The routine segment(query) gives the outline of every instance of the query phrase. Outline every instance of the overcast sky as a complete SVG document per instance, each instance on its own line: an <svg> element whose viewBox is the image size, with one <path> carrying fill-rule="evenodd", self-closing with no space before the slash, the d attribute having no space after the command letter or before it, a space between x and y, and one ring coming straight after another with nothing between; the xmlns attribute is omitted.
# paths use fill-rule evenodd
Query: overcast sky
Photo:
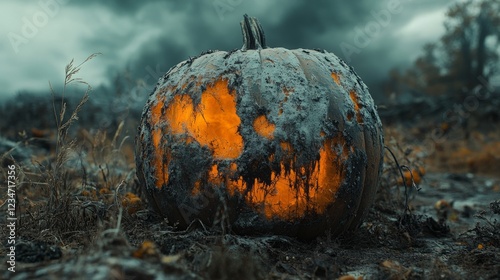
<svg viewBox="0 0 500 280"><path fill-rule="evenodd" d="M262 24L269 47L304 48L318 48L333 52L351 64L376 96L378 83L392 67L409 65L419 53L423 44L437 39L445 31L442 24L445 12L453 0L404 0L374 1L370 0L352 1L257 0L251 1L236 0L148 1L121 0L105 1L49 0L29 1L2 0L0 6L0 32L2 37L0 48L0 86L0 97L11 96L20 91L47 92L49 80L57 86L63 82L65 65L73 58L79 63L92 53L99 52L103 54L85 65L80 76L95 87L109 85L111 78L128 66L134 77L143 79L149 84L154 84L160 75L174 65L207 49L229 50L242 47L242 38L239 23L245 13L258 18Z"/></svg>

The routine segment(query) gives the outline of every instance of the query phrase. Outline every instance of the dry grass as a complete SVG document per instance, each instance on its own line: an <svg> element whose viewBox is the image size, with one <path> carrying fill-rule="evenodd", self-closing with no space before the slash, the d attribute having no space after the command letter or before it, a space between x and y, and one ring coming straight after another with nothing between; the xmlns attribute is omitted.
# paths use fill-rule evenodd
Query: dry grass
<svg viewBox="0 0 500 280"><path fill-rule="evenodd" d="M78 122L79 116L89 98L91 86L77 76L83 65L98 55L94 53L81 63L75 66L72 60L66 67L62 94L57 94L51 84L52 103L57 133L45 136L56 138L47 140L55 145L48 153L36 156L34 165L29 167L25 164L15 163L19 174L17 196L19 201L18 206L19 230L25 239L42 240L66 248L83 248L95 243L101 232L116 227L121 216L124 200L129 199L125 194L135 190L133 155L131 145L127 141L130 136L122 136L123 121L118 127L110 140L105 131L90 132L82 128L76 135L69 130ZM70 113L66 111L67 106L65 98L67 88L75 83L87 86L80 101ZM133 204L126 204L127 208L134 207L135 212L140 209L136 198ZM26 139L28 144L32 139Z"/></svg>
<svg viewBox="0 0 500 280"><path fill-rule="evenodd" d="M379 189L379 193L383 195L385 205L398 205L397 208L410 208L409 201L417 192L426 172L426 167L424 161L425 155L420 148L407 140L405 134L401 133L401 128L386 127L384 132L386 149L384 155L384 167L382 179Z"/></svg>
<svg viewBox="0 0 500 280"><path fill-rule="evenodd" d="M403 163L411 168L416 183L422 180L426 172L470 173L481 175L500 177L497 166L500 166L500 127L492 126L489 131L482 130L478 130L472 127L465 131L461 128L454 127L449 129L446 134L437 140L434 139L433 134L435 127L427 124L420 125L408 128L402 125L395 125L391 127L385 127L386 144L394 149L397 157L403 159ZM406 172L405 177L410 176L409 172ZM406 158L410 160L404 160Z"/></svg>

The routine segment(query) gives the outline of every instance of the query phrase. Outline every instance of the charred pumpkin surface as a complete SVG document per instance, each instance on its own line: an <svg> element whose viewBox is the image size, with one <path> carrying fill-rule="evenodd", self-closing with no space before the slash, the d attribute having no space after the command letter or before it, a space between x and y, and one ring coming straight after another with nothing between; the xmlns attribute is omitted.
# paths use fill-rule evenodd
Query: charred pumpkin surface
<svg viewBox="0 0 500 280"><path fill-rule="evenodd" d="M209 85L201 94L201 102L195 107L191 98L189 95L176 95L166 108L165 116L168 123L169 132L175 134L186 134L202 145L209 147L213 152L214 159L233 159L238 157L241 153L243 149L243 140L241 136L238 132L238 128L240 124L240 119L236 112L235 94L230 92L227 86L227 81L221 80L217 80L213 85Z"/></svg>
<svg viewBox="0 0 500 280"><path fill-rule="evenodd" d="M349 94L349 96L352 101L354 108L356 116L356 120L358 123L362 123L363 121L360 111L361 106L359 103L357 95L355 91L353 90L351 90Z"/></svg>
<svg viewBox="0 0 500 280"><path fill-rule="evenodd" d="M155 185L160 188L168 182L168 169L171 155L161 142L162 134L173 134L182 137L188 146L193 140L213 152L213 164L207 171L209 183L215 186L223 184L232 195L244 195L246 201L271 221L274 217L290 221L304 216L308 212L322 214L328 206L334 202L335 194L342 183L345 171L344 161L348 160L349 150L343 138L326 139L319 151L317 159L302 166L297 166L295 150L291 143L282 141L278 143L281 153L280 160L272 153L266 164L277 166L276 170L271 171L269 180L256 174L249 183L248 178L239 175L237 159L242 154L244 141L238 130L241 121L236 112L235 94L228 89L227 80L220 79L201 93L201 102L195 106L189 94L176 94L166 106L163 96L158 96L157 101L152 107L150 122L154 124L162 121L167 124L161 129L155 128L152 133L152 142L155 149L153 161L155 167L156 181ZM270 122L265 115L260 115L254 119L252 126L256 134L268 140L273 140L276 125ZM229 172L223 173L219 172L217 161L231 160ZM194 185L191 192L192 196L202 195L200 189L202 183L199 179ZM325 133L321 132L319 137L324 137ZM244 163L243 168L249 168Z"/></svg>
<svg viewBox="0 0 500 280"><path fill-rule="evenodd" d="M185 227L196 218L210 224L219 209L225 204L232 224L243 232L271 232L312 237L334 227L335 235L356 227L366 211L376 189L381 168L382 137L380 121L366 87L352 69L333 54L322 51L277 48L247 49L230 52L212 52L173 67L160 81L145 107L137 139L137 163L139 180L146 188L155 209L171 221Z"/></svg>
<svg viewBox="0 0 500 280"><path fill-rule="evenodd" d="M167 169L170 159L168 155L165 150L162 146L161 140L163 133L163 131L157 127L155 127L152 132L152 138L151 140L153 144L155 152L153 156L152 162L154 170L154 173L157 179L154 185L158 188L161 188L168 180L168 173ZM163 98L159 98L156 103L152 106L151 113L151 118L150 123L153 125L159 123L162 115L162 109L164 106Z"/></svg>
<svg viewBox="0 0 500 280"><path fill-rule="evenodd" d="M266 182L258 178L254 178L254 182L248 184L241 178L234 180L226 180L226 185L232 194L238 192L244 194L247 204L251 205L269 220L277 218L289 221L304 217L308 213L323 214L329 205L335 201L335 194L342 183L345 173L344 161L348 159L349 151L345 149L339 157L337 151L345 142L337 140L327 139L320 151L319 159L305 166L291 168L286 166L295 166L293 147L288 143L282 142L280 145L287 155L278 163L279 169L271 172L270 181ZM273 164L275 157L271 155L269 165ZM210 175L220 177L217 172Z"/></svg>
<svg viewBox="0 0 500 280"><path fill-rule="evenodd" d="M275 130L275 125L269 122L266 117L265 115L260 115L254 120L253 125L254 130L261 136L266 138L269 139L273 139L273 134Z"/></svg>

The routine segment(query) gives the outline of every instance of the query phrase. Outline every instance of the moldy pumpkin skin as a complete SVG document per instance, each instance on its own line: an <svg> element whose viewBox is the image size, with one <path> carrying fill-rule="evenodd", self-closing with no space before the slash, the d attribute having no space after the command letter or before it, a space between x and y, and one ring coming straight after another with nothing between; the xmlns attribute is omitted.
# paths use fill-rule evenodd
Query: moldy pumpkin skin
<svg viewBox="0 0 500 280"><path fill-rule="evenodd" d="M383 143L382 127L372 99L366 86L351 68L334 54L319 50L268 48L246 48L229 52L211 51L174 66L160 80L144 108L136 142L137 174L141 185L146 187L150 202L155 210L180 228L184 228L197 218L207 225L224 216L230 224L233 231L244 234L270 233L312 238L328 230L334 237L353 230L359 225L374 197L381 172Z"/></svg>

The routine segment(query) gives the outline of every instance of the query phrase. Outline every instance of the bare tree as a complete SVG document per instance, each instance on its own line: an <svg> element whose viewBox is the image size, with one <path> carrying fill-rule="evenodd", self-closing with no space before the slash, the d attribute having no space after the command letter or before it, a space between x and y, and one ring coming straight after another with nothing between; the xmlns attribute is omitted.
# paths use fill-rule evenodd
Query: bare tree
<svg viewBox="0 0 500 280"><path fill-rule="evenodd" d="M385 90L389 93L403 88L407 90L420 92L432 95L438 95L447 94L451 95L466 92L487 81L498 72L500 45L500 4L499 0L469 0L454 5L447 11L445 23L445 33L438 42L425 45L422 55L415 61L414 65L403 74L397 75L392 70L391 79L386 84ZM394 76L398 79L393 80Z"/></svg>

